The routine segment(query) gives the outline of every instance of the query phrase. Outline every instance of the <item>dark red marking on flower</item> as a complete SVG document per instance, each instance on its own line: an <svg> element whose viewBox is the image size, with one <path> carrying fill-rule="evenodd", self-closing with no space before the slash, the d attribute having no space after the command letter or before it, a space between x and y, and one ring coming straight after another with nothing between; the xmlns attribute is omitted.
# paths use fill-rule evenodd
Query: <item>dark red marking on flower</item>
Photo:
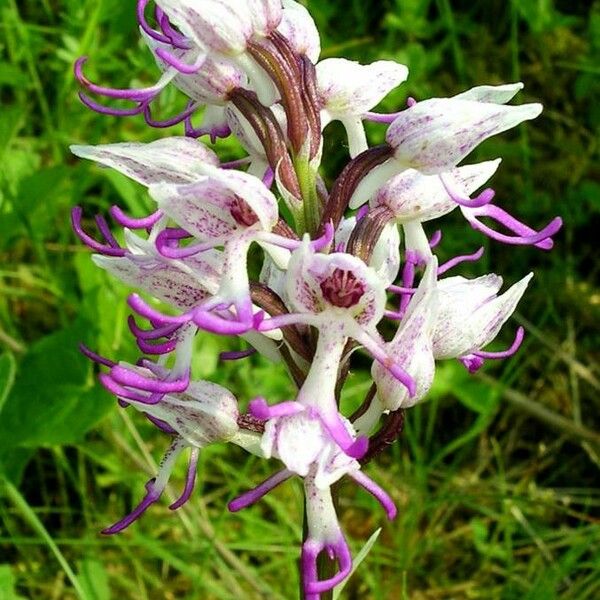
<svg viewBox="0 0 600 600"><path fill-rule="evenodd" d="M259 221L259 218L249 205L244 201L237 196L230 209L230 212L235 221L240 225L246 226L250 227Z"/></svg>
<svg viewBox="0 0 600 600"><path fill-rule="evenodd" d="M333 305L342 308L349 308L356 305L359 302L365 291L365 287L363 283L357 279L355 275L350 271L339 269L335 269L333 273L320 284L321 291L328 302Z"/></svg>

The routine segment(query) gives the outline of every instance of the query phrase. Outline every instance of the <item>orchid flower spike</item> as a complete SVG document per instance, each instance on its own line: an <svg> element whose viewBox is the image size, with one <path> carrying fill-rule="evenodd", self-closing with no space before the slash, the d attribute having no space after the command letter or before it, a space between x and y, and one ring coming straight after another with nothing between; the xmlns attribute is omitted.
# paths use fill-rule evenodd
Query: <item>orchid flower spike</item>
<svg viewBox="0 0 600 600"><path fill-rule="evenodd" d="M337 482L348 477L375 497L392 520L397 510L390 496L365 474L365 464L400 435L405 410L426 399L434 382L436 360L458 359L472 373L487 360L511 357L522 344L524 330L519 328L508 350L488 349L524 295L530 274L501 294L503 279L494 273L473 279L445 274L463 263L479 260L484 247L438 262L443 233L428 224L459 209L470 227L495 241L550 250L563 221L558 217L537 231L495 204L495 192L486 186L501 164L499 159L470 165L463 162L481 142L540 115L541 104L508 105L523 84L476 87L450 98L409 99L405 109L388 114L373 112L378 104L408 77L407 67L387 59L364 65L342 58L321 58L321 37L305 3L286 0L153 0L136 0L138 28L161 73L149 87L115 89L95 84L84 75L85 56L74 64L83 103L101 114L142 117L155 130L179 125L183 134L153 141L71 146L74 154L115 170L148 189L152 210L136 217L113 205L109 212L118 232L102 214L89 221L82 206L71 210L72 230L93 252L94 263L136 291L129 296L128 326L142 355L135 363L113 361L81 346L82 352L100 366L99 380L123 408L133 407L172 440L139 505L103 533L114 534L126 528L163 495L178 457L190 453L184 492L170 508L180 508L192 495L200 449L215 443L232 443L261 458L278 460L282 465L268 479L228 503L232 513L249 506L292 477L302 478L306 516L300 561L303 599L316 600L343 582L353 570L352 555L336 511ZM224 387L197 379L195 349L207 331L234 343L215 352L222 361L245 360L252 385L258 386L241 415L235 395ZM260 396L261 378L252 376L257 353L285 366L296 390L280 399ZM330 186L320 164L330 148L323 131L336 119L347 132L350 160ZM356 412L348 413L343 389L361 349L369 363L372 385ZM168 85L184 97L185 106L172 117L160 117L156 100ZM386 142L370 149L363 121L382 127ZM225 163L209 144L228 136ZM130 103L126 108L105 107L95 97ZM327 576L316 566L328 558L332 563Z"/></svg>

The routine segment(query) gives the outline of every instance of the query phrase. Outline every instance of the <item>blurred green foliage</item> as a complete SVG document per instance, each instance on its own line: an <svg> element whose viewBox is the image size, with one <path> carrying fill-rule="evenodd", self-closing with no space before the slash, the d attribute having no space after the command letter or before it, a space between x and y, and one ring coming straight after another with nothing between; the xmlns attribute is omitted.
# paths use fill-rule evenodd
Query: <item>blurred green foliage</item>
<svg viewBox="0 0 600 600"><path fill-rule="evenodd" d="M469 378L457 364L441 366L430 401L410 411L403 439L368 469L392 494L401 509L396 523L385 525L379 541L343 593L349 598L585 600L600 597L599 467L597 329L600 302L597 253L600 199L600 2L587 0L347 0L343 2L309 1L323 35L323 56L344 56L366 62L382 57L408 64L411 79L384 101L381 110L397 110L408 98L450 95L474 85L521 80L527 84L520 101L535 100L546 104L544 116L516 132L485 143L476 158L503 157L503 165L493 184L503 205L537 227L559 213L566 223L552 254L486 244L486 259L472 273L494 269L512 282L533 268L537 275L517 318L530 333L519 357L487 369L483 378ZM80 340L115 358L135 359L135 351L126 334L126 290L96 269L69 230L69 209L81 203L89 216L117 202L136 215L149 206L142 190L121 176L78 162L68 153L68 144L150 139L168 134L146 128L141 118L121 119L96 115L78 103L71 65L81 54L88 54L90 76L115 86L149 83L156 74L152 59L137 40L133 0L3 0L0 4L0 482L0 599L291 598L297 588L295 569L302 511L300 487L289 483L252 510L231 517L224 508L227 500L261 480L271 468L240 452L216 447L203 453L199 486L190 505L174 515L157 505L135 527L116 539L99 538L97 531L123 514L136 500L166 441L141 419L119 410L96 383L91 365L76 351ZM233 366L216 364L220 341L205 335L199 344L194 373L231 386L245 401L259 390L268 397L284 400L292 391L284 374L257 359ZM384 518L371 498L344 484L340 509L356 554ZM442 257L477 248L482 240L457 217L445 221ZM347 158L341 130L332 125L326 132L327 173L332 180ZM369 388L368 371L353 373L344 402L355 405ZM160 102L166 116L184 102L171 90ZM384 130L374 125L369 130L372 142L382 141ZM226 141L219 149L234 157L236 149Z"/></svg>

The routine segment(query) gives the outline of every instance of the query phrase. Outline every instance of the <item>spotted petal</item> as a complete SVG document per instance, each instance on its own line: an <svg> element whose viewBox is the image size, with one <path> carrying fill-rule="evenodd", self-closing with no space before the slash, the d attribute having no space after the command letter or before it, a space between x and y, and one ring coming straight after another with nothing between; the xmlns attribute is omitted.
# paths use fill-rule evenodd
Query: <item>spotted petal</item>
<svg viewBox="0 0 600 600"><path fill-rule="evenodd" d="M323 107L332 118L343 118L347 116L359 116L373 109L392 90L405 81L408 75L408 68L393 61L379 61L366 65L340 58L330 58L319 62L316 67L318 88Z"/></svg>
<svg viewBox="0 0 600 600"><path fill-rule="evenodd" d="M435 175L424 175L414 169L408 169L390 180L376 195L370 203L373 208L384 205L390 208L398 222L417 221L423 222L440 217L452 211L458 204L450 197L439 176ZM494 175L501 161L498 160L460 167L444 175L451 178L457 187L469 195L482 186Z"/></svg>
<svg viewBox="0 0 600 600"><path fill-rule="evenodd" d="M320 36L314 20L306 8L301 4L292 0L282 0L283 10L282 20L278 27L278 31L286 38L297 53L306 55L313 63L317 63L321 50Z"/></svg>
<svg viewBox="0 0 600 600"><path fill-rule="evenodd" d="M198 46L215 52L232 55L236 55L245 51L247 43L253 32L253 22L247 3L243 1L236 1L235 6L221 0L204 0L200 2L193 0L156 0L156 3L179 29Z"/></svg>
<svg viewBox="0 0 600 600"><path fill-rule="evenodd" d="M436 359L455 358L470 354L481 349L494 339L502 326L515 310L533 274L530 274L515 284L501 296L496 296L502 284L502 279L495 275L489 275L473 280L467 280L461 277L449 278L439 282L439 309L433 339L433 349Z"/></svg>
<svg viewBox="0 0 600 600"><path fill-rule="evenodd" d="M167 395L157 404L145 404L129 401L135 407L168 425L190 445L199 447L203 447L216 442L230 440L239 430L237 419L239 415L237 399L229 390L219 385L206 381L195 381L190 383L185 393Z"/></svg>
<svg viewBox="0 0 600 600"><path fill-rule="evenodd" d="M181 73L175 76L172 81L175 86L191 99L201 103L216 104L222 104L227 99L227 95L236 87L244 87L247 83L247 78L243 72L228 61L212 56L205 56L201 68L195 73L185 74ZM156 40L142 30L141 34L144 40L153 53L158 67L163 71L168 70L169 65L155 53L159 50L166 51L185 64L194 65L203 54L202 50L197 47L193 47L189 49L178 49Z"/></svg>
<svg viewBox="0 0 600 600"><path fill-rule="evenodd" d="M216 166L220 163L214 152L199 142L185 137L171 137L148 143L121 143L91 146L72 145L70 150L77 156L91 160L116 170L136 181L147 186L161 182L174 183L186 183L191 182L202 176L206 165Z"/></svg>
<svg viewBox="0 0 600 600"><path fill-rule="evenodd" d="M177 261L170 261L156 255L141 255L129 254L123 257L113 257L94 255L93 260L100 267L106 270L123 282L136 288L144 291L158 299L182 310L190 309L217 291L221 274L222 263L221 252L209 251L197 256Z"/></svg>
<svg viewBox="0 0 600 600"><path fill-rule="evenodd" d="M242 231L258 222L263 230L270 231L277 221L278 215L277 202L274 196L258 178L239 171L212 168L206 171L209 175L192 184L184 185L159 184L150 188L150 194L157 202L160 208L182 227L200 240L225 240L236 231Z"/></svg>
<svg viewBox="0 0 600 600"><path fill-rule="evenodd" d="M451 99L430 99L416 104L401 113L388 129L387 141L395 150L395 157L402 165L420 170L425 174L436 174L452 169L478 145L486 139L516 126L524 121L537 117L542 111L541 104L528 104L517 106L507 106L490 103L450 98Z"/></svg>

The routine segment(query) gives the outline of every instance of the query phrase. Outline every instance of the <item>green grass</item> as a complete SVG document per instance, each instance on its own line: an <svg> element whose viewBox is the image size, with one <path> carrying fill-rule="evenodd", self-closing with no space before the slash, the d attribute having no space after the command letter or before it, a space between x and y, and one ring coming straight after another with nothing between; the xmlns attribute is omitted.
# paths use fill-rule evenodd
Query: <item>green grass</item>
<svg viewBox="0 0 600 600"><path fill-rule="evenodd" d="M600 127L600 2L421 0L308 2L324 33L324 56L346 55L362 62L389 57L409 64L411 79L383 104L393 111L409 96L449 95L473 85L522 79L527 85L523 100L541 100L547 108L541 118L516 132L488 142L477 155L505 158L494 184L501 203L537 227L559 213L566 223L552 254L487 244L485 262L472 273L494 268L512 282L533 268L537 274L516 319L529 331L522 352L505 364L487 366L482 377L468 378L459 365L443 365L429 401L409 411L401 440L366 470L390 492L399 506L399 519L389 525L371 497L344 482L341 489L340 514L355 556L377 528L384 527L378 541L341 596L345 598L405 599L591 600L600 596L599 453L597 322L600 308L596 254L600 189L598 146ZM190 504L172 514L163 501L127 532L115 538L102 538L97 531L119 518L139 497L167 441L135 414L119 411L97 385L91 367L76 352L81 338L106 354L132 360L136 355L124 328L126 290L97 271L70 231L67 214L79 202L89 215L116 202L139 214L147 203L140 189L122 178L78 162L68 153L68 143L151 139L162 133L147 130L140 119L121 120L93 115L78 103L70 65L80 54L90 54L89 73L114 85L150 82L155 75L151 57L137 44L132 2L116 0L4 0L0 10L0 473L0 597L50 600L294 598L298 587L296 565L301 534L302 498L299 482L287 483L255 507L231 516L225 502L271 473L274 467L226 447L209 448L202 454L198 487ZM265 396L281 400L293 393L284 373L255 359L226 367L216 364L217 341L207 335L199 345L196 374L233 387L245 402L259 387ZM458 218L446 220L443 250L449 255L478 248L481 239ZM326 170L334 177L345 159L339 128L328 129L326 152L335 153ZM346 402L353 403L368 389L367 372L356 371L350 378ZM182 99L167 93L162 108L167 116ZM383 139L381 128L370 129L372 142ZM224 143L223 151L234 155L236 149ZM182 481L183 465L172 480Z"/></svg>

